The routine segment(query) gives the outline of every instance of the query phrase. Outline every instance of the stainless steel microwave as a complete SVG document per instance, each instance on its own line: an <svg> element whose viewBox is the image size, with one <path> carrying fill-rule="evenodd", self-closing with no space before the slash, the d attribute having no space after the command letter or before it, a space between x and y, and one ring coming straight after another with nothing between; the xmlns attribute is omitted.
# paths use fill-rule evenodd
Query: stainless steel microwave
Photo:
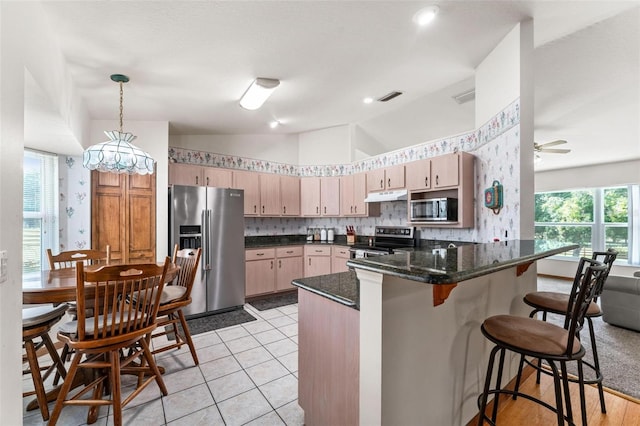
<svg viewBox="0 0 640 426"><path fill-rule="evenodd" d="M432 198L430 199L419 199L410 201L410 219L412 222L435 221L458 221L458 200L455 198Z"/></svg>

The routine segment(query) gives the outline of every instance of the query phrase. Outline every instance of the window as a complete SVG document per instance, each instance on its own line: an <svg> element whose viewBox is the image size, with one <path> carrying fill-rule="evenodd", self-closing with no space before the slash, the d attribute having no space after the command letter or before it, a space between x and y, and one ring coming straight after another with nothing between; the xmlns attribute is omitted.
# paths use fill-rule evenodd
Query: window
<svg viewBox="0 0 640 426"><path fill-rule="evenodd" d="M58 220L58 159L56 155L25 150L24 157L23 180L23 274L33 273L48 268L46 257L46 248L53 248L56 253L59 239Z"/></svg>
<svg viewBox="0 0 640 426"><path fill-rule="evenodd" d="M638 197L638 184L630 186L556 192L535 193L535 238L568 241L580 244L580 248L559 256L566 258L590 257L593 251L601 251L612 247L619 252L618 259L633 264L640 264L640 253L633 251L633 236L638 234L638 230L634 230L640 223L639 218L633 219L633 205L640 205Z"/></svg>

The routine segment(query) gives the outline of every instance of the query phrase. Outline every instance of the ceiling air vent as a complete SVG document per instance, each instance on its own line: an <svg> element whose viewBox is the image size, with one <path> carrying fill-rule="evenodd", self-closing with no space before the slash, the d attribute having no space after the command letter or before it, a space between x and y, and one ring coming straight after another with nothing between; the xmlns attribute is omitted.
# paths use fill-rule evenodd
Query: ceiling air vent
<svg viewBox="0 0 640 426"><path fill-rule="evenodd" d="M453 96L453 98L458 104L462 104L470 101L475 99L475 89L471 89L471 90L466 91L457 95Z"/></svg>
<svg viewBox="0 0 640 426"><path fill-rule="evenodd" d="M377 99L377 101L382 102L386 102L391 100L403 94L403 92L395 91L393 91Z"/></svg>

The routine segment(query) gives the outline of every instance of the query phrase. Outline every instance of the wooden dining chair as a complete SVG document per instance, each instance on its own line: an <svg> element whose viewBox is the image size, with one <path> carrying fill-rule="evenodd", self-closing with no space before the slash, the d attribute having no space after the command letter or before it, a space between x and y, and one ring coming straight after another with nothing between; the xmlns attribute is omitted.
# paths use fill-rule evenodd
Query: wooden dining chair
<svg viewBox="0 0 640 426"><path fill-rule="evenodd" d="M84 265L110 264L110 247L108 244L104 251L92 249L86 250L77 250L63 251L54 256L51 249L47 249L47 253L50 269L52 270L68 268L73 268L77 261L83 261Z"/></svg>
<svg viewBox="0 0 640 426"><path fill-rule="evenodd" d="M45 421L49 419L49 413L44 383L52 371L56 370L64 378L66 371L49 334L52 328L66 314L67 304L61 304L57 306L49 305L25 308L22 311L22 338L24 351L23 364L28 363L29 368L23 371L23 374L31 374L34 390L30 392L23 392L23 398L35 394L42 417ZM37 351L44 346L53 363L46 367L40 367ZM40 372L44 370L44 375Z"/></svg>
<svg viewBox="0 0 640 426"><path fill-rule="evenodd" d="M59 418L62 408L67 405L90 405L87 423L95 421L99 407L103 405L113 405L114 425L122 425L122 409L153 381L157 383L163 395L167 396L167 390L149 348L146 336L156 328L156 317L170 260L167 256L163 266L155 264L106 265L92 271L86 270L81 260L76 265L78 319L64 324L59 328L58 339L71 347L75 353L53 410L49 424L54 426ZM120 378L122 373L144 375L145 379L130 395L122 399ZM79 369L95 369L95 379L70 396L71 388ZM86 316L85 305L90 302L99 307L103 314L90 317ZM138 366L131 363L141 357L145 358L145 366ZM102 399L105 389L111 393L110 399ZM121 359L124 348L130 349L129 354ZM82 397L92 390L92 397L88 399Z"/></svg>
<svg viewBox="0 0 640 426"><path fill-rule="evenodd" d="M201 256L201 249L187 249L179 250L176 244L171 261L180 268L178 274L172 284L164 287L161 302L158 313L158 331L164 326L164 331L152 334L151 338L170 335L175 336L175 343L157 348L154 347L153 354L160 353L174 348L178 348L187 343L196 366L199 362L191 334L182 309L191 303L191 291L195 281ZM177 325L181 325L182 333Z"/></svg>

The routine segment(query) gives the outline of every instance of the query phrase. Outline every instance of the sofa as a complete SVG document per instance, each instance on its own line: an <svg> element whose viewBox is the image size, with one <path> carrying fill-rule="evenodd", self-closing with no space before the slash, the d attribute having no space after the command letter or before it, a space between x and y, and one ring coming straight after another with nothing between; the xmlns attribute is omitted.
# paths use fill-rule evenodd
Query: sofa
<svg viewBox="0 0 640 426"><path fill-rule="evenodd" d="M640 271L634 273L634 277L618 276L609 275L602 291L600 303L604 321L610 324L638 331L640 331Z"/></svg>

